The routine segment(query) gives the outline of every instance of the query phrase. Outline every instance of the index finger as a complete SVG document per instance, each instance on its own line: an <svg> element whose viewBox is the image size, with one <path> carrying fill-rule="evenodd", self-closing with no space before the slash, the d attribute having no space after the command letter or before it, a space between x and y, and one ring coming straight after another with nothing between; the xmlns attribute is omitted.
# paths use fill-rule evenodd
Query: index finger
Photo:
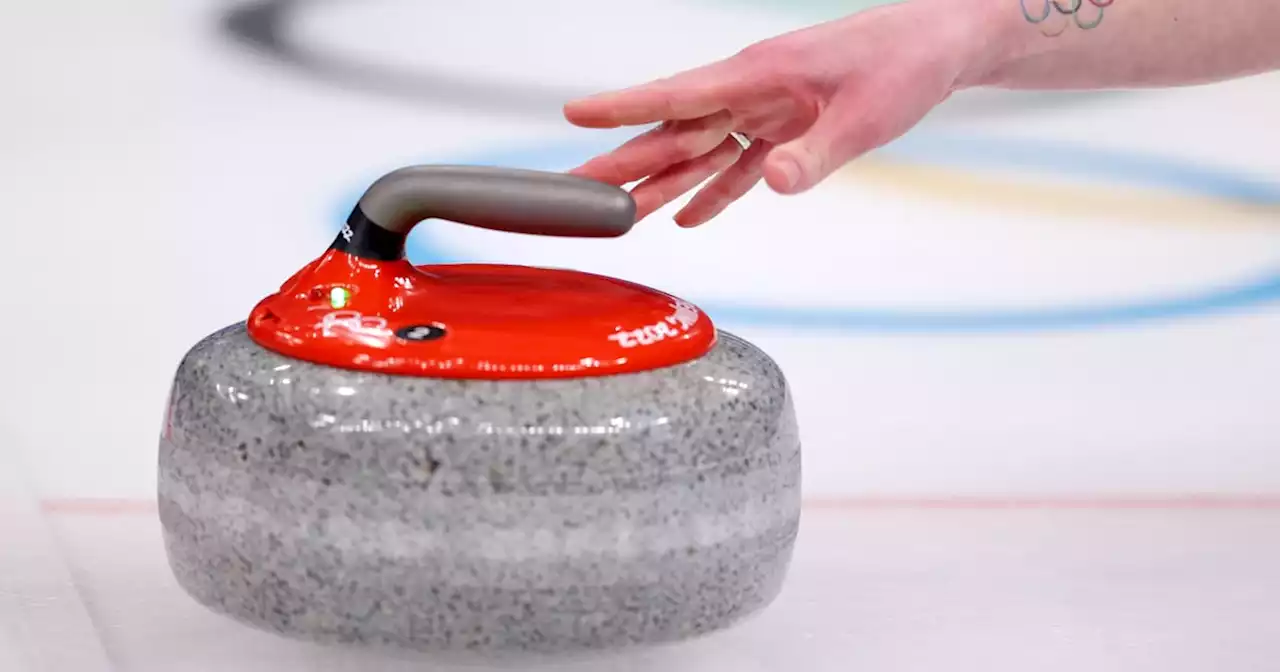
<svg viewBox="0 0 1280 672"><path fill-rule="evenodd" d="M564 107L564 115L569 122L581 127L602 129L641 125L673 120L690 120L708 116L725 108L734 95L747 87L750 74L737 59L731 58L634 87L595 95L569 102Z"/></svg>

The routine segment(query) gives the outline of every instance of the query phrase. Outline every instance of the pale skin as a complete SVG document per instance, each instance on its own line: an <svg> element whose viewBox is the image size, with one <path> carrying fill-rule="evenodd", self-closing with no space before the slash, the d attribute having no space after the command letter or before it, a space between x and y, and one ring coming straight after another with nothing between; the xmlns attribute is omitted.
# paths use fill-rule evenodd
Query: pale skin
<svg viewBox="0 0 1280 672"><path fill-rule="evenodd" d="M696 193L674 218L681 227L697 226L717 216L762 180L778 194L798 194L813 188L842 166L906 133L954 92L977 87L1058 90L1170 87L1210 83L1280 69L1280 11L1264 0L1114 0L1097 26L1085 31L1057 10L1041 23L1030 23L1015 0L908 0L758 42L730 58L646 84L571 102L564 107L569 122L586 128L616 128L663 123L570 172L621 186L636 183L632 190L640 220L696 189ZM1096 6L1083 0L1078 15L1087 24L1097 16ZM1043 0L1025 0L1027 13L1039 20ZM754 141L745 152L728 132L743 132ZM1076 0L1058 0L1069 11Z"/></svg>

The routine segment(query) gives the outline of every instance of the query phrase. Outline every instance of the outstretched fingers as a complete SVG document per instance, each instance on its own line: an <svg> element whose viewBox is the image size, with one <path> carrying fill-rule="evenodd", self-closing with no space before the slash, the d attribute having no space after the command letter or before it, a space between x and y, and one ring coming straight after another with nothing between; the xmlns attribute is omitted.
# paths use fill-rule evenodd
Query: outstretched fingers
<svg viewBox="0 0 1280 672"><path fill-rule="evenodd" d="M641 125L676 120L691 120L707 116L728 107L728 101L752 88L753 72L740 58L733 57L638 86L599 94L570 102L564 106L564 115L569 122L581 127L602 129Z"/></svg>
<svg viewBox="0 0 1280 672"><path fill-rule="evenodd" d="M721 111L698 119L670 122L651 130L628 141L609 153L594 158L569 173L620 186L652 176L681 163L693 160L715 150L724 140L732 129L733 119L728 111Z"/></svg>
<svg viewBox="0 0 1280 672"><path fill-rule="evenodd" d="M733 166L742 154L743 150L736 140L730 138L722 141L714 150L689 161L678 163L646 180L634 188L631 192L637 206L637 219L642 219L677 199L718 173Z"/></svg>
<svg viewBox="0 0 1280 672"><path fill-rule="evenodd" d="M696 227L717 216L733 203L744 196L761 180L764 161L771 149L769 143L757 140L750 148L743 152L736 162L710 182L701 190L676 214L674 219L679 226L686 228Z"/></svg>

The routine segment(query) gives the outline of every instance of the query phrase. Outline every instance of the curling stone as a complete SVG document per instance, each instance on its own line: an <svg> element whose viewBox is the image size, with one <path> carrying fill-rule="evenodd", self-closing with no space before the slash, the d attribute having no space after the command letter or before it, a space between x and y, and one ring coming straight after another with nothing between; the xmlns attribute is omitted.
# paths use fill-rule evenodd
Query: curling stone
<svg viewBox="0 0 1280 672"><path fill-rule="evenodd" d="M757 347L717 329L699 308L673 296L625 281L576 271L484 264L413 266L404 256L404 241L414 225L431 218L514 233L584 237L621 237L634 223L635 204L623 189L567 175L491 168L432 166L397 169L369 187L330 248L254 307L246 320L212 334L193 346L178 366L159 448L159 507L167 554L178 583L200 604L242 623L290 638L438 652L580 652L683 640L725 628L768 605L781 590L800 518L801 451L789 388L779 367Z"/></svg>

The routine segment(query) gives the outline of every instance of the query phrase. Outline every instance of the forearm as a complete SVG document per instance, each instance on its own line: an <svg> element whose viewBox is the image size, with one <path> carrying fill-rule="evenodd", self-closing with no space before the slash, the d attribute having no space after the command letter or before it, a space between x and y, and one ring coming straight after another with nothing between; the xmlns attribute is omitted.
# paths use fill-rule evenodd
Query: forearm
<svg viewBox="0 0 1280 672"><path fill-rule="evenodd" d="M955 11L970 11L973 59L958 83L960 89L978 86L1015 89L1103 89L1193 85L1261 73L1280 68L1280 12L1269 0L1113 0L1096 27L1086 30L1051 5L1048 18L1037 24L1028 20L1016 0L924 0ZM1088 0L1081 0L1079 20L1087 24L1096 19L1098 8ZM1044 15L1043 0L1023 0L1032 20ZM1060 6L1069 10L1077 0L1057 0Z"/></svg>

